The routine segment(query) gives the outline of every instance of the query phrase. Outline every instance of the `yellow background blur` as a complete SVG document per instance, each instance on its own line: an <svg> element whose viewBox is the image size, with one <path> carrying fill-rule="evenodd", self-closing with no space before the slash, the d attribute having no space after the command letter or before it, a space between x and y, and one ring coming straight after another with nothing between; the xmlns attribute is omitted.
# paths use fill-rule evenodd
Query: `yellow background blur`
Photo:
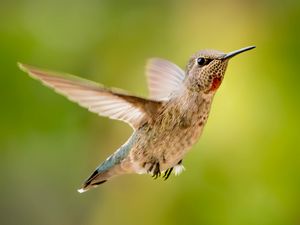
<svg viewBox="0 0 300 225"><path fill-rule="evenodd" d="M187 224L220 225L296 225L300 223L300 148L299 143L300 67L300 1L294 1L152 1L42 0L0 0L0 67L1 71L0 152L1 189L0 196L0 224L7 225L99 225L151 225ZM258 47L231 60L224 81L215 98L210 117L201 139L184 160L186 171L179 177L172 177L166 182L161 179L153 181L150 176L129 175L117 178L90 192L79 194L76 190L98 164L122 144L132 132L126 124L99 117L60 96L30 78L15 66L18 61L50 69L72 73L111 86L122 88L143 96L147 95L144 68L147 58L155 56L168 59L184 67L190 55L200 49L211 48L227 52L250 45Z"/></svg>

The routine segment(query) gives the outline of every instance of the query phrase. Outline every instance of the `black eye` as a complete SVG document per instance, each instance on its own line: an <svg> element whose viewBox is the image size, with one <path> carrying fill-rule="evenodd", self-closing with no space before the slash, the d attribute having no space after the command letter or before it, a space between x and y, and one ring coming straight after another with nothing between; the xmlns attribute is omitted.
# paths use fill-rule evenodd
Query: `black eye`
<svg viewBox="0 0 300 225"><path fill-rule="evenodd" d="M201 57L198 57L200 58L197 58L197 63L199 66L203 66L209 64L209 62L212 60Z"/></svg>

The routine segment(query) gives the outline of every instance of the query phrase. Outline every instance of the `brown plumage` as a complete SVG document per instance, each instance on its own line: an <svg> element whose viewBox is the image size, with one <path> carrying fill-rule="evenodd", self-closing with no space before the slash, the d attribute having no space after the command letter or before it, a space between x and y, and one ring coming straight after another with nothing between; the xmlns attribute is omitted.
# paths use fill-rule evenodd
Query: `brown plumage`
<svg viewBox="0 0 300 225"><path fill-rule="evenodd" d="M46 71L27 65L19 64L20 68L34 78L39 80L44 84L94 113L114 119L125 121L133 127L134 132L127 142L101 164L85 182L79 192L83 192L104 182L116 175L128 173L151 173L156 179L164 171L163 176L166 180L174 169L177 174L183 169L182 160L186 153L199 138L207 121L213 98L224 77L228 61L231 57L255 47L251 46L227 54L214 50L201 50L191 57L185 71L169 61L154 58L148 61L146 72L150 94L149 99L134 96L120 90L104 88L102 85L70 75Z"/></svg>

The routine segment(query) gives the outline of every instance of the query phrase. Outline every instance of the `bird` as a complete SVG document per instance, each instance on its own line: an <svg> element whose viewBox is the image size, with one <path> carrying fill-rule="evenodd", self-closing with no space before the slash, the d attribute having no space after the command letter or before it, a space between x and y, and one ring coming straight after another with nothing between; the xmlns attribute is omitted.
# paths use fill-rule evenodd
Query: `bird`
<svg viewBox="0 0 300 225"><path fill-rule="evenodd" d="M33 78L39 80L46 86L92 112L109 118L126 122L133 128L133 132L127 141L95 169L93 173L87 178L78 192L81 193L96 187L115 176L132 173L139 174L151 174L155 179L161 176L166 180L173 171L176 176L184 170L182 162L185 155L198 140L207 121L215 94L222 82L229 60L240 53L253 49L256 46L250 46L226 53L216 50L200 50L189 58L185 71L170 61L159 58L152 58L148 60L146 67L146 74L149 91L149 97L145 98L130 94L120 89L112 88L107 88L100 84L69 74L51 71L24 64L18 63L19 68Z"/></svg>

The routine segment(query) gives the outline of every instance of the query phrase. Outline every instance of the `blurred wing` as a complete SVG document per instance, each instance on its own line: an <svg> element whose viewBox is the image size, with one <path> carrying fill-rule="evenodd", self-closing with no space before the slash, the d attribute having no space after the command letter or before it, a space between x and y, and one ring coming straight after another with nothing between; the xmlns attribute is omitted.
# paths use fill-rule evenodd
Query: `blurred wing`
<svg viewBox="0 0 300 225"><path fill-rule="evenodd" d="M176 65L166 60L157 58L153 58L148 61L146 68L146 74L148 83L148 87L150 92L150 98L157 100L168 100L172 92L178 90L182 84L185 77L185 72L180 68Z"/></svg>
<svg viewBox="0 0 300 225"><path fill-rule="evenodd" d="M98 114L102 116L106 116L112 119L121 120L127 122L134 128L136 128L143 117L153 112L160 103L129 95L107 89L100 85L94 82L77 77L72 75L53 72L43 70L30 66L22 64L18 65L23 71L27 73L32 77L41 81L45 85L54 89L58 93L62 94L72 101L77 103L81 106L86 108L90 111Z"/></svg>

